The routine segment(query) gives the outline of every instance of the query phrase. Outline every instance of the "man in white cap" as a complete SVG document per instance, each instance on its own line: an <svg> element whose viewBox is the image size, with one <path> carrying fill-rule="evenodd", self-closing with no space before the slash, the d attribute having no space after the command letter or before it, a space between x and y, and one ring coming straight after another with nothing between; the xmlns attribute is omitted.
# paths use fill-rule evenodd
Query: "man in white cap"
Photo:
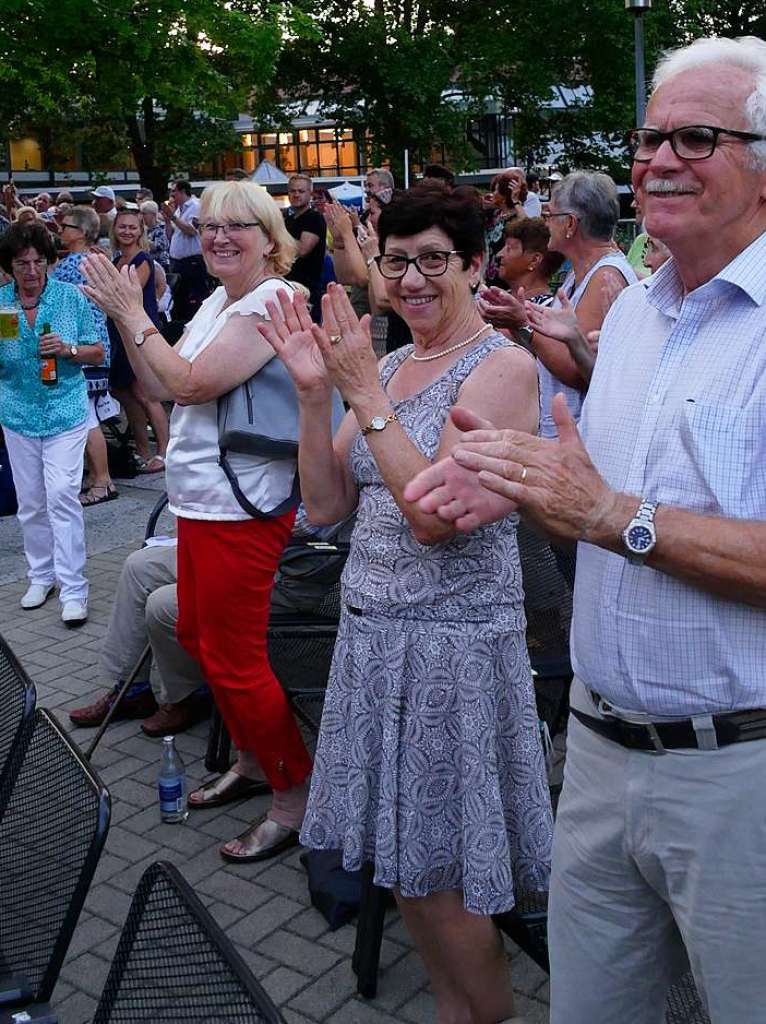
<svg viewBox="0 0 766 1024"><path fill-rule="evenodd" d="M110 186L100 185L90 193L92 197L92 207L100 216L99 246L109 250L109 236L111 223L116 215L115 192Z"/></svg>
<svg viewBox="0 0 766 1024"><path fill-rule="evenodd" d="M106 217L109 221L113 220L116 215L115 194L114 190L110 186L101 185L91 192L93 199L92 206L102 218Z"/></svg>

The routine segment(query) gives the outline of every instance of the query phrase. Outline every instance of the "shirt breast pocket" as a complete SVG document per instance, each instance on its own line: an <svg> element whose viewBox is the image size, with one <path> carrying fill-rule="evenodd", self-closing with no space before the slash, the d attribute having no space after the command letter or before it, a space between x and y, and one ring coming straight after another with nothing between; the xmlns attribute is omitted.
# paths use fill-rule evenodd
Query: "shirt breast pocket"
<svg viewBox="0 0 766 1024"><path fill-rule="evenodd" d="M703 512L737 518L747 518L752 515L747 496L749 492L759 448L763 441L764 423L759 424L754 410L687 400L682 407L679 425L679 434L684 456L676 470L679 495L675 499L682 506ZM667 495L665 500L674 500Z"/></svg>

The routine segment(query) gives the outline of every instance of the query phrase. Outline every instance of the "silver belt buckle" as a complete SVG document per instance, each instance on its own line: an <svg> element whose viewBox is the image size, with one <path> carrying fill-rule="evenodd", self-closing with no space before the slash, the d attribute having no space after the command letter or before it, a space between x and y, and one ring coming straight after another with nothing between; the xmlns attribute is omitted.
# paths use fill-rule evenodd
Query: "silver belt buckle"
<svg viewBox="0 0 766 1024"><path fill-rule="evenodd" d="M618 714L611 704L602 698L597 701L597 709L602 716L623 721L628 724L641 726L646 729L649 737L654 747L655 754L666 754L667 750L664 746L658 733L655 724L651 721L638 714L630 718L622 714Z"/></svg>

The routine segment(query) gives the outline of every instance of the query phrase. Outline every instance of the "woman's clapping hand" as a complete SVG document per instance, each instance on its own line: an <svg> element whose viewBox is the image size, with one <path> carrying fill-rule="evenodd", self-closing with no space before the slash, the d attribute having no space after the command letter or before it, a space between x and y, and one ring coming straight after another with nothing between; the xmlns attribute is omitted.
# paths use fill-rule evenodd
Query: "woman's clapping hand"
<svg viewBox="0 0 766 1024"><path fill-rule="evenodd" d="M292 298L285 289L280 289L277 294L278 301L268 300L264 303L271 319L258 323L258 331L268 342L285 365L299 393L305 396L318 393L324 395L329 393L331 384L320 350L314 337L314 328L306 301L302 294L296 293Z"/></svg>
<svg viewBox="0 0 766 1024"><path fill-rule="evenodd" d="M116 321L124 321L135 315L140 315L144 312L143 299L143 290L134 267L124 267L119 272L105 255L90 254L81 264L81 269L87 283L80 286L86 296L97 304L107 315Z"/></svg>
<svg viewBox="0 0 766 1024"><path fill-rule="evenodd" d="M311 322L305 299L299 294L291 300L285 291L278 292L279 304L270 301L265 304L271 320L259 324L258 329L285 364L299 392L303 395L328 391L331 384L336 385L348 403L353 404L355 398L380 387L376 359L370 336L368 316L358 319L342 286L331 283L322 301L323 323L321 327Z"/></svg>

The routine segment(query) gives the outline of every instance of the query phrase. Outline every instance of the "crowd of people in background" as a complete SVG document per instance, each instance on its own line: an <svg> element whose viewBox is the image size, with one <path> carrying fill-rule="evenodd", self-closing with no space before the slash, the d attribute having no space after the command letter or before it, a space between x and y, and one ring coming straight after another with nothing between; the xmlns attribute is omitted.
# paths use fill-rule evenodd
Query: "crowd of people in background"
<svg viewBox="0 0 766 1024"><path fill-rule="evenodd" d="M750 780L766 767L766 632L764 246L766 227L763 102L766 43L709 39L670 54L658 68L645 125L631 134L637 235L618 245L619 191L608 174L584 169L545 177L511 166L478 190L433 163L411 189L400 189L387 167L368 172L363 207L345 206L304 173L291 176L284 207L241 172L195 196L188 179L173 180L166 201L141 188L128 203L103 184L81 205L70 192L40 193L28 204L8 185L0 234L0 316L0 416L16 485L30 583L21 607L39 608L58 584L66 625L87 620L84 508L116 498L100 422L122 409L132 436L138 473L165 473L171 511L178 517L178 553L132 561L120 584L104 665L111 683L150 626L169 677L159 710L146 683L128 694L117 715L147 719L147 735L182 731L199 718L189 702L204 678L239 752L233 768L191 794L190 807L203 811L261 791L273 793L270 811L220 848L229 862L266 860L299 841L318 849L342 849L348 870L373 861L377 883L391 888L429 971L440 1024L517 1022L509 970L492 916L512 908L517 892L546 889L551 860L552 816L527 653L517 530L520 514L551 538L556 560L577 545L574 603L571 749L553 849L551 897L552 1022L657 1021L683 945L716 1024L754 1024L761 1013L764 897L738 867L763 860L763 814L752 814ZM353 521L338 637L314 765L265 651L276 571L297 519L296 471L309 530ZM297 459L242 456L237 486L219 457L218 402L274 360L292 380L301 431ZM709 916L730 899L742 912L741 938L722 949ZM79 726L98 726L115 700L116 687L70 717ZM159 612L151 612L151 592L167 588ZM647 793L661 829L642 812ZM337 391L346 407L338 426Z"/></svg>

